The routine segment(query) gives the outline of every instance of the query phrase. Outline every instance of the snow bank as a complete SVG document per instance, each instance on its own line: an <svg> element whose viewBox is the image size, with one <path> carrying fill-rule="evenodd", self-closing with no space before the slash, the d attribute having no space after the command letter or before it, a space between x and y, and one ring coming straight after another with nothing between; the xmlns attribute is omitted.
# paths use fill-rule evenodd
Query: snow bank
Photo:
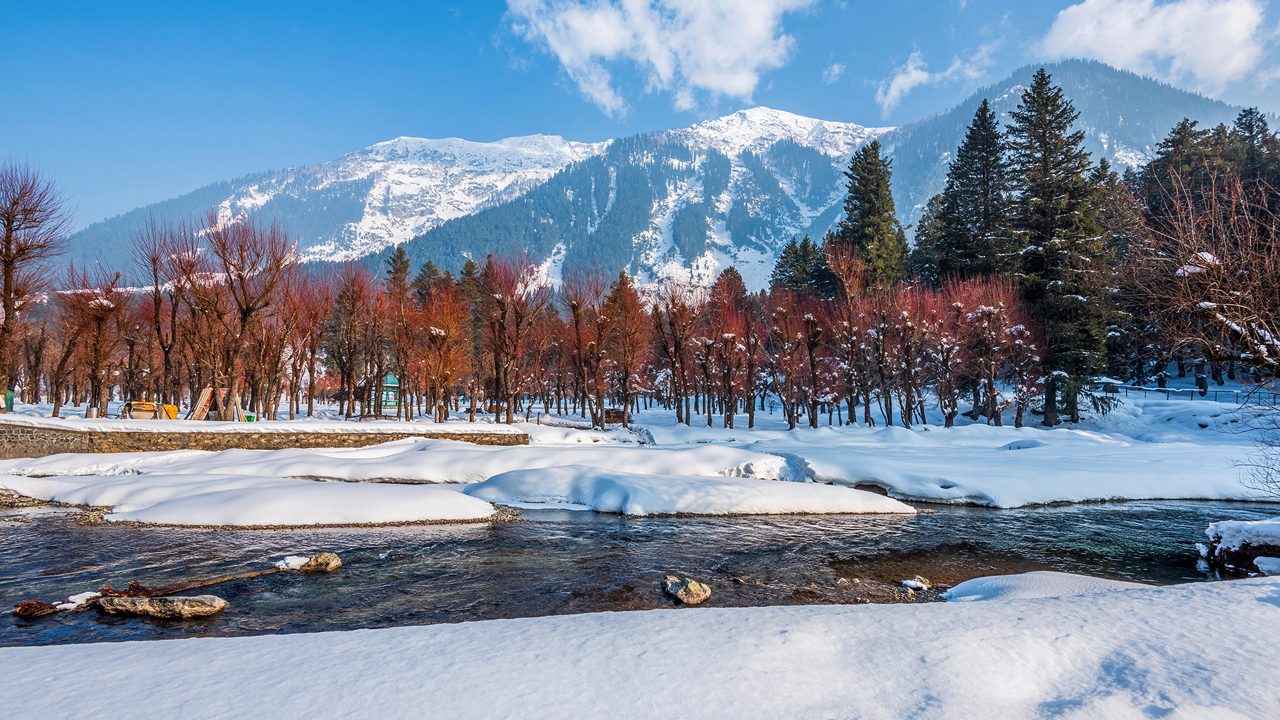
<svg viewBox="0 0 1280 720"><path fill-rule="evenodd" d="M1218 549L1236 551L1246 544L1256 547L1265 545L1280 546L1280 517L1256 521L1221 521L1210 524L1206 530L1208 539L1216 541Z"/></svg>
<svg viewBox="0 0 1280 720"><path fill-rule="evenodd" d="M140 707L153 716L222 718L364 717L375 707L381 718L451 717L484 718L644 717L671 713L677 707L706 718L850 717L869 718L939 717L992 719L1056 716L1217 718L1272 717L1280 703L1280 578L1259 578L1016 601L901 605L692 609L596 614L341 632L0 649L0 705L27 717L111 717L136 715Z"/></svg>
<svg viewBox="0 0 1280 720"><path fill-rule="evenodd" d="M35 498L75 504L113 507L106 520L176 525L226 525L230 526L378 524L404 522L482 520L492 515L495 509L488 503L445 487L372 484L328 483L295 479L216 474L186 475L149 473L112 476L69 476L29 477L0 475L0 487Z"/></svg>
<svg viewBox="0 0 1280 720"><path fill-rule="evenodd" d="M1256 567L1264 574L1270 576L1280 576L1280 558L1266 557L1257 557L1254 561Z"/></svg>
<svg viewBox="0 0 1280 720"><path fill-rule="evenodd" d="M633 472L676 475L727 476L796 481L807 479L806 463L795 458L722 445L703 445L681 448L659 448L605 443L601 444L550 446L481 446L458 441L409 439L360 448L263 450L188 451L106 454L67 454L0 462L0 473L31 475L117 474L137 472L162 472L168 474L213 474L341 479L353 481L390 479L405 482L436 483L473 483L507 471L574 464L606 468L624 467Z"/></svg>
<svg viewBox="0 0 1280 720"><path fill-rule="evenodd" d="M946 429L935 423L911 428L846 426L788 431L777 416L759 415L755 430L679 426L661 413L643 413L636 419L659 447L676 448L712 443L802 459L815 480L851 485L874 484L898 498L1002 507L1095 500L1154 499L1272 500L1258 489L1249 487L1239 465L1257 454L1256 408L1209 401L1129 400L1112 414L1072 427L996 427L974 422Z"/></svg>
<svg viewBox="0 0 1280 720"><path fill-rule="evenodd" d="M1141 584L1053 571L1036 571L1021 574L975 578L959 584L943 593L947 600L960 602L994 600L1022 600L1052 597L1067 597L1093 593L1149 587Z"/></svg>
<svg viewBox="0 0 1280 720"><path fill-rule="evenodd" d="M766 438L747 446L760 451L792 454L804 458L818 480L848 484L871 483L887 488L895 497L1007 507L1050 502L1123 499L1266 499L1262 493L1242 483L1237 461L1255 452L1253 446L1228 443L1141 443L1125 436L1070 429L1006 428L972 425L957 428L821 429L781 438Z"/></svg>
<svg viewBox="0 0 1280 720"><path fill-rule="evenodd" d="M556 507L575 506L602 512L639 516L644 515L693 514L703 515L817 513L915 513L914 509L898 501L868 492L829 485L724 477L700 477L642 474L584 466L566 466L506 472L466 489L466 494L492 502L525 507L549 503Z"/></svg>

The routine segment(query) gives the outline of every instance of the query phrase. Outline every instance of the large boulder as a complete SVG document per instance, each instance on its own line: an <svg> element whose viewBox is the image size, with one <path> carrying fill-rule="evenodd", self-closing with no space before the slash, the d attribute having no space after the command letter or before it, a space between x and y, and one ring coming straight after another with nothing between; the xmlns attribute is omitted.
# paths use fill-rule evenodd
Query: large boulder
<svg viewBox="0 0 1280 720"><path fill-rule="evenodd" d="M697 605L711 598L711 591L709 587L697 581L687 577L682 579L677 576L669 575L665 577L664 589L665 593L679 602L688 605Z"/></svg>
<svg viewBox="0 0 1280 720"><path fill-rule="evenodd" d="M136 615L167 619L185 619L210 616L221 612L230 605L225 599L211 595L192 596L146 597L103 597L98 600L98 607L103 611L110 614Z"/></svg>

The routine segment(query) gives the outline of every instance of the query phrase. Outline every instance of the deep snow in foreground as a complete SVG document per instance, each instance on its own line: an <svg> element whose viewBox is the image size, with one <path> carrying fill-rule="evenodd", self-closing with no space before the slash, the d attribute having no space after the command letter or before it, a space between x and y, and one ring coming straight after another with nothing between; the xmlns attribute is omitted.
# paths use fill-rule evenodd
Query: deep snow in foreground
<svg viewBox="0 0 1280 720"><path fill-rule="evenodd" d="M0 488L37 498L73 504L113 507L105 519L170 525L225 526L278 526L378 524L409 522L486 520L496 509L487 502L438 486L336 483L247 475L146 473L108 476L89 475L40 477L0 476Z"/></svg>
<svg viewBox="0 0 1280 720"><path fill-rule="evenodd" d="M634 516L689 514L705 515L839 513L916 513L915 509L899 501L861 490L810 483L793 483L731 477L720 478L638 474L583 466L560 467L506 472L467 488L466 494L491 502L522 507L552 506L561 508L573 506L583 509Z"/></svg>
<svg viewBox="0 0 1280 720"><path fill-rule="evenodd" d="M1011 578L1000 601L912 605L830 606L673 610L581 615L330 633L0 649L0 706L25 717L110 717L146 713L170 718L195 712L201 717L424 717L635 717L680 714L719 718L836 717L883 718L924 717L984 718L1089 717L1263 718L1280 708L1280 579L1269 578L1093 592L1068 578L1058 584L1065 596L1021 599L1024 584L1043 585L1043 578Z"/></svg>

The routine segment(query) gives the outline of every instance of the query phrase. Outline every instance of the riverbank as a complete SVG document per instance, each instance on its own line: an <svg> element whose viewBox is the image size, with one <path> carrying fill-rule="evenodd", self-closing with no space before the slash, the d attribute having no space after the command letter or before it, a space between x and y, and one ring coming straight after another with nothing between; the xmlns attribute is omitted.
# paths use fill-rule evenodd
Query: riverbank
<svg viewBox="0 0 1280 720"><path fill-rule="evenodd" d="M0 646L310 632L608 611L670 608L661 586L667 574L693 577L713 588L708 607L926 602L948 587L978 576L1052 570L1151 584L1206 582L1218 577L1195 550L1209 524L1223 519L1258 520L1274 516L1274 506L1244 503L1135 501L1130 503L999 510L944 505L919 514L720 517L629 517L580 511L521 510L521 522L255 530L79 524L74 509L44 508L28 522L0 524L0 611L31 598L59 598L136 581L151 586L256 570L283 556L333 551L343 558L343 570L320 578L271 577L230 583L218 591L232 606L214 620L176 624L113 620L76 614L28 623L0 621ZM931 581L931 592L908 593L902 582L920 575Z"/></svg>
<svg viewBox="0 0 1280 720"><path fill-rule="evenodd" d="M1267 717L1279 704L1280 578L1258 579L1157 588L1127 588L1054 597L1007 599L915 605L695 609L584 615L314 634L0 649L0 705L28 717L124 716L142 707L157 715L180 715L184 708L199 707L203 717L356 717L376 706L382 718L445 716L462 718L636 716L685 712L711 718L769 718L782 716L1020 718L1054 715L1078 716Z"/></svg>

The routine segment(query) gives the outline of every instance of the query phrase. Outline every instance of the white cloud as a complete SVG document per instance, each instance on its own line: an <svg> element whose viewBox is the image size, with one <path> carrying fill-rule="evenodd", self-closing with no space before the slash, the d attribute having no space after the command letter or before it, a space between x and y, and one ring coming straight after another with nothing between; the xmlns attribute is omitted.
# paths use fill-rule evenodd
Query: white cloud
<svg viewBox="0 0 1280 720"><path fill-rule="evenodd" d="M625 112L628 104L615 85L611 68L615 63L630 62L640 71L649 92L672 92L677 109L692 109L699 93L750 101L762 73L785 65L795 41L781 30L783 14L810 6L814 0L508 0L509 12L516 32L531 42L545 46L584 95L606 113L615 116Z"/></svg>
<svg viewBox="0 0 1280 720"><path fill-rule="evenodd" d="M830 85L835 83L841 78L847 67L841 63L834 63L824 69L822 75L823 83Z"/></svg>
<svg viewBox="0 0 1280 720"><path fill-rule="evenodd" d="M929 70L922 54L915 50L904 64L895 69L894 73L879 83L875 97L884 115L888 115L905 97L918 87L956 80L977 80L991 64L990 56L996 46L992 43L983 45L966 60L955 56L945 70L935 72Z"/></svg>
<svg viewBox="0 0 1280 720"><path fill-rule="evenodd" d="M1262 60L1268 32L1264 26L1265 4L1262 0L1175 0L1159 3L1154 0L1084 0L1059 12L1046 36L1040 43L1040 49L1048 58L1085 57L1173 82L1190 82L1199 89L1213 91L1247 76L1256 69Z"/></svg>

